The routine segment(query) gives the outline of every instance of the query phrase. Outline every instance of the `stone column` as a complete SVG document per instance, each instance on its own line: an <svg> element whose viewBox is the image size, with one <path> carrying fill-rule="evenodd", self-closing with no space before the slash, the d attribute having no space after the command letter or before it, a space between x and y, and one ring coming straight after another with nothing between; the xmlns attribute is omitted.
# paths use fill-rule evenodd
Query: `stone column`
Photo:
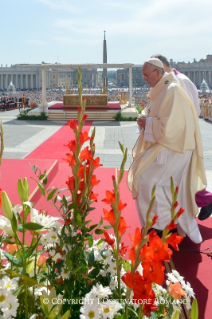
<svg viewBox="0 0 212 319"><path fill-rule="evenodd" d="M23 89L23 74L20 74L20 89Z"/></svg>
<svg viewBox="0 0 212 319"><path fill-rule="evenodd" d="M1 74L1 78L0 87L1 91L3 88L3 74Z"/></svg>
<svg viewBox="0 0 212 319"><path fill-rule="evenodd" d="M196 86L196 71L193 71L193 82Z"/></svg>
<svg viewBox="0 0 212 319"><path fill-rule="evenodd" d="M129 106L131 106L132 102L132 66L130 66L129 69Z"/></svg>
<svg viewBox="0 0 212 319"><path fill-rule="evenodd" d="M46 67L42 66L42 101L41 106L43 111L48 112L48 104L46 100L46 77L47 79L46 73L47 69L46 71Z"/></svg>

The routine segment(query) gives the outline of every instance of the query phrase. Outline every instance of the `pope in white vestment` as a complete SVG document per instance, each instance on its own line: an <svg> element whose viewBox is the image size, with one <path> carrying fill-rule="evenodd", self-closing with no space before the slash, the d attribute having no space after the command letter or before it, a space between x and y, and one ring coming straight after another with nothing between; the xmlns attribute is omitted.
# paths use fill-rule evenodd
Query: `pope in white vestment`
<svg viewBox="0 0 212 319"><path fill-rule="evenodd" d="M154 206L151 213L151 218L155 215L159 216L154 228L162 231L171 220L171 208L172 198L170 186L170 178L172 175L175 186L179 185L178 201L180 206L186 210L178 219L178 230L179 234L185 236L186 233L194 243L200 243L202 239L195 217L198 212L198 208L195 202L195 194L206 187L206 179L203 161L202 143L195 109L191 101L181 86L174 73L165 73L149 92L149 113L145 121L145 127L142 129L133 151L134 161L130 168L128 175L128 186L132 193L134 199L136 199L136 206L142 227L146 221L146 214L151 198L151 190L156 182L156 198ZM146 62L154 66L161 65L155 59L150 59ZM148 74L152 72L151 76L153 77L157 67Z"/></svg>

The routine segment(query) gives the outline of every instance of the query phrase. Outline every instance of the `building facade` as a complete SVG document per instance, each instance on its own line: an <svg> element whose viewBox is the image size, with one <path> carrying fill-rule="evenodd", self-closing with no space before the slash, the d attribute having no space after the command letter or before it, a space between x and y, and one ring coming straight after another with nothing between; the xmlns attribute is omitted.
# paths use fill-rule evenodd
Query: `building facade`
<svg viewBox="0 0 212 319"><path fill-rule="evenodd" d="M12 82L17 90L41 89L42 85L42 81L41 72L42 74L41 66L36 66L24 64L16 64L9 67L0 66L0 90L2 91L7 90L8 86ZM66 78L70 79L74 86L78 86L78 69L69 70L57 69L55 63L55 69L47 69L46 77L46 85L47 89L53 88L66 87ZM86 87L96 87L98 79L97 76L97 69L82 69L82 85Z"/></svg>
<svg viewBox="0 0 212 319"><path fill-rule="evenodd" d="M132 67L132 86L135 87L143 86L145 83L142 73L142 66L136 66ZM118 69L117 72L117 85L121 87L125 86L129 86L129 69L127 68L123 68L125 69Z"/></svg>
<svg viewBox="0 0 212 319"><path fill-rule="evenodd" d="M208 55L207 54L206 59L202 59L199 61L194 60L193 62L187 62L189 63L183 62L173 62L173 60L170 60L171 67L176 69L180 72L186 75L197 87L199 89L201 84L204 79L210 88L212 88L212 55Z"/></svg>

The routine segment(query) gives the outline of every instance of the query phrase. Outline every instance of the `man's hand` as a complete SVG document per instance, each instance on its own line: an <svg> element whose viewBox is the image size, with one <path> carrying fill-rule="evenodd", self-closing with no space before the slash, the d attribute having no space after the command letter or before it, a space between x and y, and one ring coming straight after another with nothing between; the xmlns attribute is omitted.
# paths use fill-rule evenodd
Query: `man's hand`
<svg viewBox="0 0 212 319"><path fill-rule="evenodd" d="M139 126L141 130L142 128L145 129L146 121L146 117L142 116L141 117L137 119L137 123Z"/></svg>

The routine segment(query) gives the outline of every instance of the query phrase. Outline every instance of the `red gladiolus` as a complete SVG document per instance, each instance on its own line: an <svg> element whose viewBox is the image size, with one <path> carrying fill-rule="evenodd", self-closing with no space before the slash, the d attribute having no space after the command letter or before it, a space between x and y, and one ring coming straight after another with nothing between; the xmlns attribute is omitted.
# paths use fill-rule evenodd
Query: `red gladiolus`
<svg viewBox="0 0 212 319"><path fill-rule="evenodd" d="M83 180L81 182L80 180L79 189L81 192L84 190L85 186L85 184Z"/></svg>
<svg viewBox="0 0 212 319"><path fill-rule="evenodd" d="M146 261L142 262L143 271L143 275L148 281L156 283L161 286L164 282L164 272L165 268L162 263L163 262L157 261L158 262L148 260L144 260Z"/></svg>
<svg viewBox="0 0 212 319"><path fill-rule="evenodd" d="M89 160L93 159L92 158L91 153L91 149L90 151L88 147L87 147L85 148L80 152L80 156L78 157L80 157L80 161Z"/></svg>
<svg viewBox="0 0 212 319"><path fill-rule="evenodd" d="M78 113L81 113L81 107L78 107Z"/></svg>
<svg viewBox="0 0 212 319"><path fill-rule="evenodd" d="M97 202L97 196L99 196L99 194L95 194L92 192L91 191L89 198L89 199L94 201Z"/></svg>
<svg viewBox="0 0 212 319"><path fill-rule="evenodd" d="M82 121L85 121L87 119L88 115L86 114L84 114L82 118Z"/></svg>
<svg viewBox="0 0 212 319"><path fill-rule="evenodd" d="M178 233L175 233L171 235L171 237L170 235L166 241L166 243L171 245L175 250L179 251L179 249L178 245L183 239L183 237L178 235L176 234Z"/></svg>
<svg viewBox="0 0 212 319"><path fill-rule="evenodd" d="M143 302L146 303L147 303L147 300L149 304L154 304L155 296L155 294L152 288L151 283L152 282L149 282L144 279L139 283L139 285L134 286L133 289L134 294L133 299L136 299L138 304L140 299L146 300Z"/></svg>
<svg viewBox="0 0 212 319"><path fill-rule="evenodd" d="M132 247L137 248L142 238L142 235L139 228L138 227L135 229L135 233L134 237L132 234L129 234L129 237L132 242Z"/></svg>
<svg viewBox="0 0 212 319"><path fill-rule="evenodd" d="M157 221L158 217L159 216L155 215L152 220L152 223L150 227L151 229L153 226L153 224L154 226Z"/></svg>
<svg viewBox="0 0 212 319"><path fill-rule="evenodd" d="M68 187L71 191L72 193L74 191L75 187L75 180L73 176L72 177L68 177L68 179L70 180L66 181L66 183Z"/></svg>
<svg viewBox="0 0 212 319"><path fill-rule="evenodd" d="M115 225L115 217L113 209L111 211L107 211L107 210L103 208L104 215L103 219L106 220L113 226Z"/></svg>
<svg viewBox="0 0 212 319"><path fill-rule="evenodd" d="M66 154L67 158L65 159L64 157L63 160L69 163L69 166L73 167L75 164L75 160L74 155L68 153Z"/></svg>
<svg viewBox="0 0 212 319"><path fill-rule="evenodd" d="M83 101L86 101L86 99L87 98L83 97Z"/></svg>
<svg viewBox="0 0 212 319"><path fill-rule="evenodd" d="M176 192L178 195L179 190L179 186L176 186Z"/></svg>
<svg viewBox="0 0 212 319"><path fill-rule="evenodd" d="M114 238L111 238L109 234L105 231L104 230L105 241L111 246L114 244L115 240Z"/></svg>
<svg viewBox="0 0 212 319"><path fill-rule="evenodd" d="M174 205L174 209L176 209L176 207L180 204L176 201Z"/></svg>
<svg viewBox="0 0 212 319"><path fill-rule="evenodd" d="M92 175L90 182L90 183L92 186L96 185L101 181L96 179L96 175Z"/></svg>
<svg viewBox="0 0 212 319"><path fill-rule="evenodd" d="M76 131L77 129L77 124L75 119L72 119L67 123L70 127L71 128Z"/></svg>
<svg viewBox="0 0 212 319"><path fill-rule="evenodd" d="M128 270L121 278L123 281L127 286L128 287L132 289L133 289L135 285L139 285L142 281L142 277L138 271L134 271L136 272L133 274Z"/></svg>
<svg viewBox="0 0 212 319"><path fill-rule="evenodd" d="M71 222L71 218L67 218L65 221L65 224L68 226Z"/></svg>
<svg viewBox="0 0 212 319"><path fill-rule="evenodd" d="M118 209L118 211L120 211L124 209L127 205L126 202L124 205L121 200L119 200Z"/></svg>
<svg viewBox="0 0 212 319"><path fill-rule="evenodd" d="M121 244L121 249L120 247L119 252L122 256L126 256L125 255L127 251L127 248L129 247L125 246L124 245L123 241Z"/></svg>
<svg viewBox="0 0 212 319"><path fill-rule="evenodd" d="M129 251L129 259L130 259L132 264L134 264L136 259L136 256L134 247L132 247Z"/></svg>
<svg viewBox="0 0 212 319"><path fill-rule="evenodd" d="M81 132L79 137L79 141L80 145L82 145L87 141L92 139L88 136L88 132L85 131L84 133Z"/></svg>
<svg viewBox="0 0 212 319"><path fill-rule="evenodd" d="M177 224L172 220L167 226L167 228L169 231L173 229L176 229L177 228Z"/></svg>
<svg viewBox="0 0 212 319"><path fill-rule="evenodd" d="M68 141L70 142L66 145L63 146L70 148L69 149L70 151L75 152L76 151L77 143L76 145L76 140L71 140L73 141Z"/></svg>
<svg viewBox="0 0 212 319"><path fill-rule="evenodd" d="M125 219L122 217L120 217L118 229L119 236L121 237L127 228L131 227L127 225Z"/></svg>
<svg viewBox="0 0 212 319"><path fill-rule="evenodd" d="M94 158L91 165L93 165L91 166L95 168L103 166L100 162L100 158L98 156L95 160Z"/></svg>
<svg viewBox="0 0 212 319"><path fill-rule="evenodd" d="M149 303L145 303L143 306L143 310L142 308L144 314L145 314L146 317L151 317L151 312L159 310L158 309L158 307L154 304L152 304L148 302Z"/></svg>
<svg viewBox="0 0 212 319"><path fill-rule="evenodd" d="M157 235L153 234L157 232L153 231L149 233L149 247L147 247L146 258L153 261L169 261L170 257L171 251L168 247L168 245L163 244L160 238Z"/></svg>
<svg viewBox="0 0 212 319"><path fill-rule="evenodd" d="M83 179L84 177L84 168L85 166L82 164L80 164L80 169L79 167L78 175L79 179ZM89 169L86 167L86 168L85 172L87 176Z"/></svg>
<svg viewBox="0 0 212 319"><path fill-rule="evenodd" d="M58 282L58 283L61 287L63 283L63 279L62 276L57 280L55 281Z"/></svg>
<svg viewBox="0 0 212 319"><path fill-rule="evenodd" d="M102 200L104 202L108 204L111 204L111 202L115 202L115 195L114 191L112 192L111 192L107 190L106 193L106 198Z"/></svg>
<svg viewBox="0 0 212 319"><path fill-rule="evenodd" d="M177 217L178 219L185 210L181 207L178 211L177 213Z"/></svg>

